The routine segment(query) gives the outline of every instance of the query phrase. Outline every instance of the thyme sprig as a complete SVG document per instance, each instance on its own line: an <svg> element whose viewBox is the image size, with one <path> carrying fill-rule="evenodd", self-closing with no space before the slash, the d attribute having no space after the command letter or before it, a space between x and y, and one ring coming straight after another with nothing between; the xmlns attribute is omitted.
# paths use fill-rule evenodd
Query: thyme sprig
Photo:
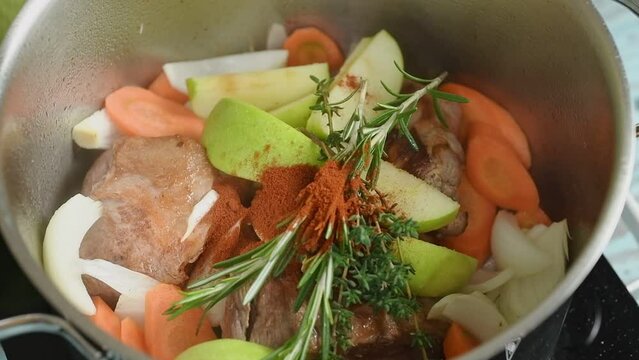
<svg viewBox="0 0 639 360"><path fill-rule="evenodd" d="M283 231L272 240L246 253L216 264L217 272L188 286L184 299L175 303L166 313L174 317L190 309L201 307L208 310L220 301L242 287L248 288L242 301L245 305L253 301L268 281L281 275L295 256L302 261L302 275L297 285L298 293L294 303L294 311L305 310L298 331L285 343L269 355L267 359L305 359L312 346L321 345L319 351L322 359L337 359L347 352L351 345L352 305L367 304L377 311L384 311L395 318L406 319L412 317L415 325L413 341L416 346L426 347L429 340L419 327L416 315L419 304L410 292L407 279L414 270L395 254L396 242L406 237L417 237L416 222L398 216L381 195L374 190L387 137L392 130L398 129L416 149L418 145L409 130L409 122L421 98L428 95L432 97L435 105L437 99L463 102L463 98L436 90L447 74L443 73L433 79L422 79L409 74L396 65L406 78L424 85L421 89L409 94L395 93L385 83L381 85L396 98L386 104L378 104L374 118L366 119L364 111L368 85L366 80L360 79L360 86L342 100L331 102L329 94L331 80L311 77L316 86L317 102L310 108L326 116L330 134L321 147L327 158L351 171L344 192L344 203L349 203L349 212L346 217L337 213L328 217L319 230L329 247L312 254L302 251L309 222L313 221L308 212L299 212L288 217L277 225ZM356 105L343 129L335 129L334 116L342 116L343 105L359 94ZM439 118L442 110L434 105ZM314 344L314 337L320 344Z"/></svg>

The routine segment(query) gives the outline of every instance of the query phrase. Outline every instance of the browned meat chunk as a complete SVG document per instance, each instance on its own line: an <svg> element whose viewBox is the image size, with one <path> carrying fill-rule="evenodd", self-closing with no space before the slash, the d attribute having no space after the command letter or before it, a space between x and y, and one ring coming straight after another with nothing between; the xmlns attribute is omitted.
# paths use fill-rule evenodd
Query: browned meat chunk
<svg viewBox="0 0 639 360"><path fill-rule="evenodd" d="M242 294L235 294L227 299L225 316L222 328L224 337L245 339L276 349L295 334L302 319L304 308L296 313L292 311L297 292L296 286L298 277L287 275L281 278L270 281L262 290L250 306L241 306ZM410 334L414 329L413 321L398 321L382 312L375 312L368 306L359 306L353 309L352 334L351 340L353 345L348 354L347 358L384 359L418 359L422 355L410 347ZM447 325L440 322L426 320L426 314L434 302L423 298L418 320L422 330L434 337L434 348L427 350L433 359L441 358L441 350L437 344L443 337ZM311 348L314 353L319 350L319 339L317 335L312 340Z"/></svg>
<svg viewBox="0 0 639 360"><path fill-rule="evenodd" d="M243 340L247 340L250 335L248 331L251 308L251 304L243 305L242 301L248 289L248 285L237 290L225 299L225 311L223 320L221 324L222 333L224 338L231 338Z"/></svg>
<svg viewBox="0 0 639 360"><path fill-rule="evenodd" d="M286 275L284 277L273 280L266 284L252 305L251 312L251 326L249 336L249 340L272 348L276 348L280 346L289 339L296 332L304 314L305 307L303 307L296 313L292 312L297 293L296 287L298 278L296 276ZM312 348L317 348L317 339L313 340Z"/></svg>
<svg viewBox="0 0 639 360"><path fill-rule="evenodd" d="M84 189L92 198L103 202L103 215L86 234L80 250L80 257L88 259L101 258L148 275L164 283L181 284L187 280L187 267L197 259L203 249L212 220L210 213L201 220L189 237L181 241L187 227L187 220L195 205L212 188L214 174L202 147L194 140L178 137L157 138L123 138L118 140L109 154L100 158L87 176ZM104 295L108 299L113 297L113 293L94 282L89 282L88 289L92 295Z"/></svg>
<svg viewBox="0 0 639 360"><path fill-rule="evenodd" d="M349 351L349 358L382 359L421 359L421 353L410 347L411 343L410 334L415 331L413 320L397 320L383 312L376 312L369 306L358 306L354 310L354 318L352 324L352 341L354 345ZM429 359L436 359L441 357L441 350L439 346L447 328L447 324L437 321L426 320L426 315L434 303L429 299L421 299L422 308L417 315L420 329L431 336L433 340L433 347L428 349Z"/></svg>

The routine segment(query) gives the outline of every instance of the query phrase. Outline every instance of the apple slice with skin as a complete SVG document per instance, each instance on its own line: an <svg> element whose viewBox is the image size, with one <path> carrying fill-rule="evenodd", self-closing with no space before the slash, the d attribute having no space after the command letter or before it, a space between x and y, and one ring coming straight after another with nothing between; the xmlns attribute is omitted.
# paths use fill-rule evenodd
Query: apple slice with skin
<svg viewBox="0 0 639 360"><path fill-rule="evenodd" d="M330 102L341 101L354 91L359 85L360 78L368 80L366 103L364 107L364 115L370 119L374 114L373 108L379 103L387 102L394 99L381 84L382 80L393 92L399 92L403 79L401 72L395 67L394 62L403 68L403 58L400 47L392 36L383 29L371 38L362 39L353 52L348 58L331 86L329 97ZM307 122L307 128L310 132L323 139L329 134L328 118L319 111L313 111ZM359 97L355 96L340 106L344 109L339 114L332 117L334 130L342 130L358 104Z"/></svg>
<svg viewBox="0 0 639 360"><path fill-rule="evenodd" d="M206 122L202 142L206 149L208 157L213 166L225 173L258 182L261 174L266 168L274 166L290 166L300 164L321 165L320 148L302 133L272 115L244 102L233 99L222 99L214 109ZM398 211L416 221L420 232L430 231L442 227L454 219L459 209L459 204L422 180L386 162L381 162L377 189L388 197L389 201L396 203Z"/></svg>
<svg viewBox="0 0 639 360"><path fill-rule="evenodd" d="M324 63L312 64L265 71L207 76L187 79L187 86L192 108L197 115L203 118L207 118L214 107L222 98L229 97L245 101L263 110L270 111L298 99L314 91L316 85L309 77L314 76L320 79L329 77L328 65Z"/></svg>
<svg viewBox="0 0 639 360"><path fill-rule="evenodd" d="M449 197L444 194L424 181L401 169L395 167L390 163L382 161L380 165L379 177L376 188L381 192L386 195L389 201L397 204L397 209L402 213L417 222L419 232L428 232L443 227L455 218L459 210L460 205Z"/></svg>
<svg viewBox="0 0 639 360"><path fill-rule="evenodd" d="M408 282L411 290L416 296L439 297L454 293L463 288L469 281L477 266L477 259L447 248L413 238L409 238L397 242L397 253L403 263L410 264L416 272L410 276Z"/></svg>
<svg viewBox="0 0 639 360"><path fill-rule="evenodd" d="M269 112L282 121L296 128L304 128L306 124L311 111L310 107L316 103L317 97L314 93L310 93L302 98L271 111Z"/></svg>
<svg viewBox="0 0 639 360"><path fill-rule="evenodd" d="M189 348L177 356L176 360L207 360L211 359L220 360L234 360L238 359L249 360L259 360L265 358L273 351L269 348L259 344L236 339L219 339L202 343Z"/></svg>
<svg viewBox="0 0 639 360"><path fill-rule="evenodd" d="M254 181L259 181L260 176L266 168L274 166L290 166L300 164L321 165L320 148L302 133L268 113L245 102L233 99L225 98L220 101L213 110L205 123L205 127L202 142L206 149L208 157L213 166L228 174Z"/></svg>

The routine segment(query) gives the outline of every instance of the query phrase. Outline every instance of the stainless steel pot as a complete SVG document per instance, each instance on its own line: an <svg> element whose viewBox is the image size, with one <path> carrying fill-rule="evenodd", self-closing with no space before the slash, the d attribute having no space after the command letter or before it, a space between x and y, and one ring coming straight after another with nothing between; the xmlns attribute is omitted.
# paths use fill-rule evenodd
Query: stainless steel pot
<svg viewBox="0 0 639 360"><path fill-rule="evenodd" d="M560 0L494 1L428 0L297 0L200 0L109 1L33 0L26 5L4 42L0 56L0 221L5 239L24 271L59 312L101 349L109 349L128 358L140 356L98 330L63 299L42 270L40 248L46 223L54 210L78 188L84 173L96 154L72 146L71 127L100 106L105 95L126 83L147 84L166 61L201 58L261 48L270 23L284 21L289 28L312 24L327 30L347 49L351 43L384 27L400 41L410 72L427 76L447 69L455 79L475 86L507 106L529 136L534 162L532 172L541 191L543 206L555 218L568 217L572 234L570 242L571 260L566 278L538 309L463 359L484 359L503 350L506 343L526 335L572 294L599 258L620 216L633 164L633 136L628 91L615 47L601 19L589 1ZM87 355L102 356L99 351Z"/></svg>

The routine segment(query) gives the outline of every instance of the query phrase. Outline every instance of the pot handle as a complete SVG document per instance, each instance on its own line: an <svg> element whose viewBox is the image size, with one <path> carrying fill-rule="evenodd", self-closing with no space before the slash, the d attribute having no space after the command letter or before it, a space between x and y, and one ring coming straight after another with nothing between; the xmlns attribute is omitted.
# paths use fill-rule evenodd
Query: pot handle
<svg viewBox="0 0 639 360"><path fill-rule="evenodd" d="M63 319L53 315L35 313L31 314L20 315L0 320L0 342L9 338L35 332L48 333L58 335L68 341L85 359L100 360L114 360L120 357L111 352L103 352L90 343L77 331Z"/></svg>

